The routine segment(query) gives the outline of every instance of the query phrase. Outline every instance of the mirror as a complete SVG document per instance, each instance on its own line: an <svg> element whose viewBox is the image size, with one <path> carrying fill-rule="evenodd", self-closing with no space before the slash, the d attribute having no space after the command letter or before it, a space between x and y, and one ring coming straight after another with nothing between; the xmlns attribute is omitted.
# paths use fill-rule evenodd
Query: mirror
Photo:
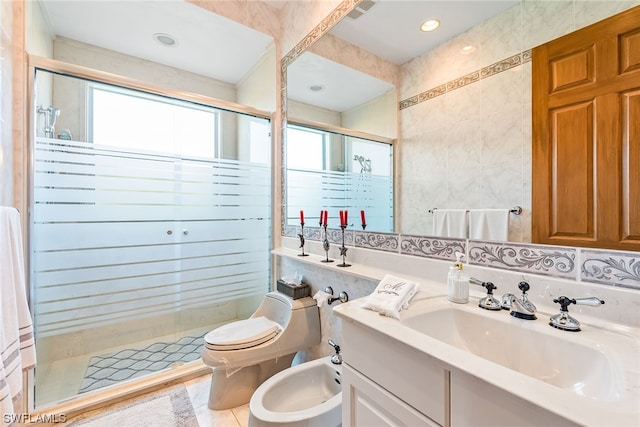
<svg viewBox="0 0 640 427"><path fill-rule="evenodd" d="M519 205L523 209L521 215L509 214L509 242L531 242L531 48L598 21L633 6L626 2L600 2L494 1L425 2L376 0L363 2L311 47L310 52L357 68L361 72L378 77L382 74L397 88L399 106L388 116L398 120L395 170L396 190L395 197L396 233L434 235L433 209L511 209ZM432 33L419 33L418 28L426 18L439 18L441 27ZM294 71L301 56L288 67ZM287 90L294 91L293 82L288 81ZM299 114L292 108L291 115Z"/></svg>

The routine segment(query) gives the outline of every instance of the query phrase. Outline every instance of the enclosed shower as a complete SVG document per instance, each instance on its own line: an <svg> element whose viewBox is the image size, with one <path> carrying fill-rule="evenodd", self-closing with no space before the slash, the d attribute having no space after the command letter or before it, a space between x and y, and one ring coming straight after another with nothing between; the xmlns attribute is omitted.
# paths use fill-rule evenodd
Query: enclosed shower
<svg viewBox="0 0 640 427"><path fill-rule="evenodd" d="M41 67L34 71L37 93L46 92L55 106L43 107L36 97L32 107L34 124L31 153L30 276L38 362L35 378L35 408L131 381L193 363L199 363L203 335L220 324L248 317L269 289L271 212L270 125L269 117L251 110L251 114L201 96L194 100L185 95L127 87L126 81L109 81ZM55 134L55 126L69 130L73 140Z"/></svg>

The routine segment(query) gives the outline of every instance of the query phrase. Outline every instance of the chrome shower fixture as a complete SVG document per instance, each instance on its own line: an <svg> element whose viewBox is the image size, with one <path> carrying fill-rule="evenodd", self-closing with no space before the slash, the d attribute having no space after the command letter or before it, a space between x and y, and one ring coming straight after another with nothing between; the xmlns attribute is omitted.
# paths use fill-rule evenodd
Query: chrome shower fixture
<svg viewBox="0 0 640 427"><path fill-rule="evenodd" d="M46 108L39 106L37 109L37 113L44 115L44 137L54 138L54 134L55 124L57 119L60 114L60 109L54 106L50 106Z"/></svg>

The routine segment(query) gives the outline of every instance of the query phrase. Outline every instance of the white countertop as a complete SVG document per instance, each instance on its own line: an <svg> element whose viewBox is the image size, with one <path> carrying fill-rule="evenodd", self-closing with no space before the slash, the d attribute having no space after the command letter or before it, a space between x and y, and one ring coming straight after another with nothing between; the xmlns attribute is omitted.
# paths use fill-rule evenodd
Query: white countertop
<svg viewBox="0 0 640 427"><path fill-rule="evenodd" d="M625 375L627 393L620 400L604 401L587 398L504 367L490 361L421 333L402 324L402 319L413 315L438 300L442 305L442 283L423 281L418 283L421 289L412 302L408 310L401 312L401 319L397 320L360 307L362 301L356 300L334 307L334 312L345 321L358 323L438 359L455 369L465 372L545 409L583 425L604 426L640 426L640 371L638 367L640 363L640 330L625 327L619 332L612 332L609 340L600 344L616 346L615 342L619 337L632 344L632 351L622 357L632 368ZM583 331L576 333L557 330L547 325L548 317L546 313L539 313L537 320L532 321L510 318L526 327L539 327L529 322L539 322L552 333L559 334L567 339L590 339L603 332L599 327L583 322ZM477 307L478 297L472 297L464 309L484 311L488 316L505 316L510 317L508 311L488 312ZM558 357L568 356L559 353ZM454 306L458 304L446 302Z"/></svg>

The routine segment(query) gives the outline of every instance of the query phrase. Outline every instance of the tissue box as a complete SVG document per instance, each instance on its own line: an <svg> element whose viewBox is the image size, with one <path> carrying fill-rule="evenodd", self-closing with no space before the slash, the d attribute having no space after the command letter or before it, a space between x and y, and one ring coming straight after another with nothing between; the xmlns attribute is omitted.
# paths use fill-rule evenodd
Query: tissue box
<svg viewBox="0 0 640 427"><path fill-rule="evenodd" d="M294 284L287 283L279 278L277 281L277 290L282 293L290 297L295 300L301 298L305 297L310 296L310 285L302 283L298 285Z"/></svg>

